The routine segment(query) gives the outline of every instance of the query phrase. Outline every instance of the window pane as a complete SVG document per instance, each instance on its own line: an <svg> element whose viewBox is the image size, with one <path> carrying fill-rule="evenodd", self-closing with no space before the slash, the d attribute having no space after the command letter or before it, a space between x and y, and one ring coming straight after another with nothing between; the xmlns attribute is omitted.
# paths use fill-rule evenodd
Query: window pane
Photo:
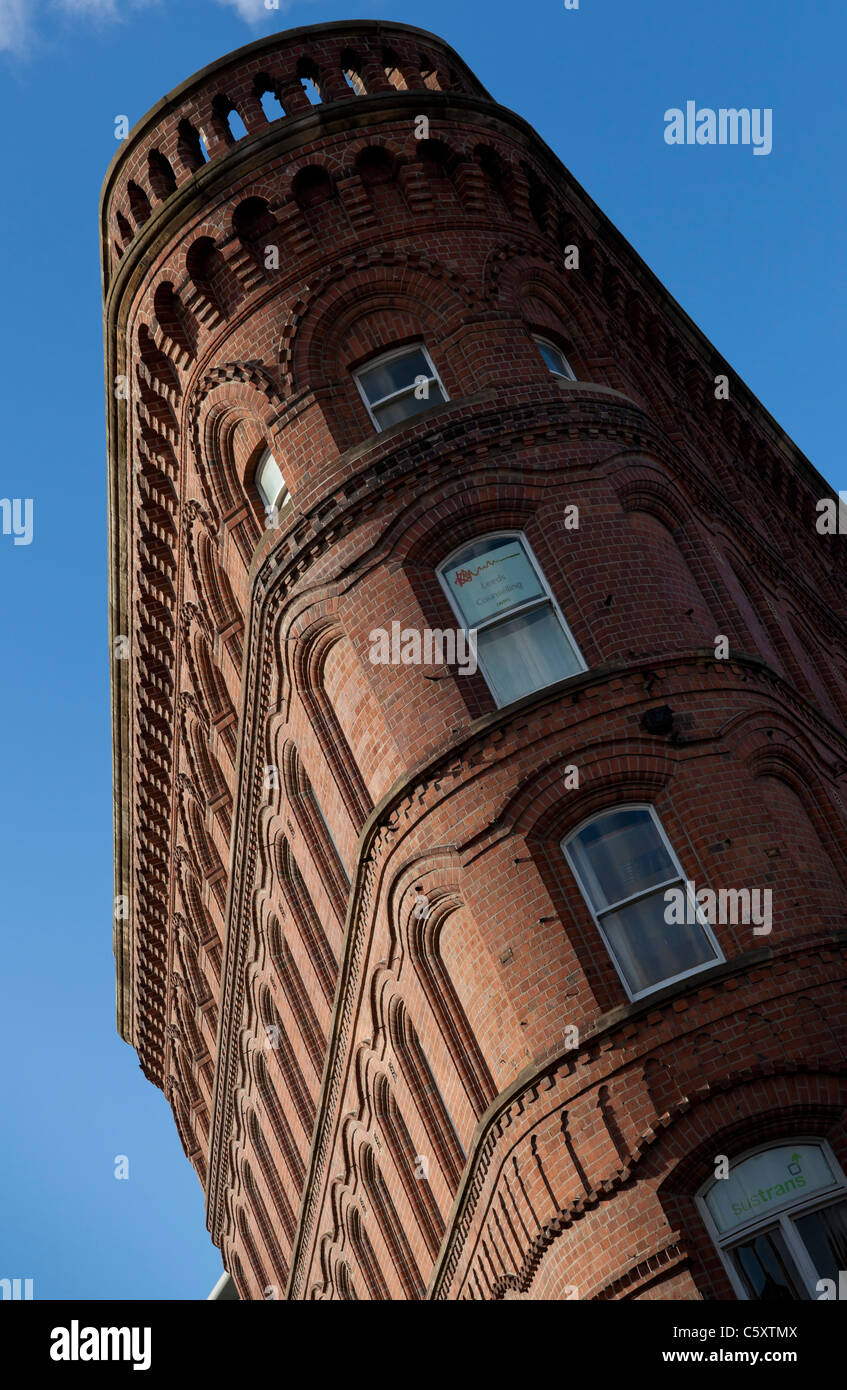
<svg viewBox="0 0 847 1390"><path fill-rule="evenodd" d="M546 364L551 372L571 380L575 379L573 371L563 353L558 349L547 343L537 340L537 345Z"/></svg>
<svg viewBox="0 0 847 1390"><path fill-rule="evenodd" d="M756 1218L768 1218L778 1209L808 1201L816 1194L835 1185L837 1180L820 1145L800 1143L773 1147L734 1163L729 1178L716 1181L705 1196L710 1214L719 1232L724 1234Z"/></svg>
<svg viewBox="0 0 847 1390"><path fill-rule="evenodd" d="M666 923L664 889L657 893L601 917L602 928L632 994L636 995L662 982L716 960L715 952L700 924L683 925Z"/></svg>
<svg viewBox="0 0 847 1390"><path fill-rule="evenodd" d="M417 376L422 376L428 378L432 377L432 370L422 350L414 348L408 352L360 371L358 377L371 404L395 392L413 385Z"/></svg>
<svg viewBox="0 0 847 1390"><path fill-rule="evenodd" d="M730 1254L750 1299L768 1302L786 1302L803 1300L807 1298L802 1282L778 1228L773 1229L752 1238L746 1243L735 1247Z"/></svg>
<svg viewBox="0 0 847 1390"><path fill-rule="evenodd" d="M534 599L546 597L546 591L519 538L493 538L477 542L464 548L443 572L444 578L468 628L477 627L488 619Z"/></svg>
<svg viewBox="0 0 847 1390"><path fill-rule="evenodd" d="M277 462L272 454L268 453L260 460L257 470L256 477L257 487L267 506L274 506L285 487L283 476Z"/></svg>
<svg viewBox="0 0 847 1390"><path fill-rule="evenodd" d="M595 909L602 909L658 884L677 877L678 871L661 838L652 816L646 808L628 808L615 811L589 824L568 842L568 849L583 884L589 893Z"/></svg>
<svg viewBox="0 0 847 1390"><path fill-rule="evenodd" d="M417 399L413 391L390 402L386 405L373 408L373 413L381 428L385 429L403 420L428 410L445 399L437 383L430 381L428 398Z"/></svg>
<svg viewBox="0 0 847 1390"><path fill-rule="evenodd" d="M811 1257L819 1278L833 1279L837 1291L839 1283L839 1271L847 1269L847 1201L841 1201L835 1205L809 1214L795 1220L795 1224Z"/></svg>
<svg viewBox="0 0 847 1390"><path fill-rule="evenodd" d="M478 632L478 655L500 703L507 704L534 691L575 674L583 669L550 603Z"/></svg>

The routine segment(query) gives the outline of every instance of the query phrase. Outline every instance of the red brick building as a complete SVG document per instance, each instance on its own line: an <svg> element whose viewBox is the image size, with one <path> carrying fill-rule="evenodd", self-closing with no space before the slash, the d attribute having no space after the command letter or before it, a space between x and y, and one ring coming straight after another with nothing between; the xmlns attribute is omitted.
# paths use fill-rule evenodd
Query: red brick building
<svg viewBox="0 0 847 1390"><path fill-rule="evenodd" d="M206 1191L209 1228L243 1299L617 1299L816 1298L818 1281L847 1266L844 990L847 730L845 558L838 538L817 533L816 502L832 492L527 123L494 101L456 53L434 35L404 25L358 22L287 31L238 50L171 91L133 130L110 167L101 203L109 424L116 815L118 1028L170 1102L186 1153Z"/></svg>

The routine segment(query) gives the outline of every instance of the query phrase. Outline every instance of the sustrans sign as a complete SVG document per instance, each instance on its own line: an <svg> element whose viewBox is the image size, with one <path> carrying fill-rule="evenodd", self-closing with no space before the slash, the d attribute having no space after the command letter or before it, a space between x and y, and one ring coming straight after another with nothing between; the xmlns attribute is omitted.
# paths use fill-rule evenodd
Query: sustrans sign
<svg viewBox="0 0 847 1390"><path fill-rule="evenodd" d="M762 1218L832 1186L837 1181L821 1149L813 1145L779 1147L753 1156L732 1167L728 1178L716 1180L704 1199L717 1229L722 1235L755 1219Z"/></svg>

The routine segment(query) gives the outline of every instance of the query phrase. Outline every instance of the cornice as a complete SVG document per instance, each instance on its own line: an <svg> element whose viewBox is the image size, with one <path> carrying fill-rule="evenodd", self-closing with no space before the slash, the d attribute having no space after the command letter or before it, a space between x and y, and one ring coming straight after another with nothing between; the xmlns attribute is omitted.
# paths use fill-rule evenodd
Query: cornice
<svg viewBox="0 0 847 1390"><path fill-rule="evenodd" d="M100 195L101 214L118 172L147 133L187 98L199 93L245 63L297 47L301 43L333 36L352 37L357 33L387 39L392 34L405 34L425 41L451 57L487 100L493 100L478 78L458 52L439 35L421 27L393 21L360 19L345 21L336 21L287 29L269 35L234 50L200 69L165 94L132 128L113 157L107 169ZM359 102L369 98L356 97Z"/></svg>

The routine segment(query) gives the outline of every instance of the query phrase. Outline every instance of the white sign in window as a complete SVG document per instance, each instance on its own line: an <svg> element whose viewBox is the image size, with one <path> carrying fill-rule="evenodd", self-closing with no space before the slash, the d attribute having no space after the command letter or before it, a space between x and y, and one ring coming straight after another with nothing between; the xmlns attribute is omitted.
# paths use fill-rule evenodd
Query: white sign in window
<svg viewBox="0 0 847 1390"><path fill-rule="evenodd" d="M820 1147L807 1145L779 1147L753 1156L732 1167L728 1178L717 1181L704 1198L718 1232L725 1234L755 1219L766 1219L773 1213L834 1185L835 1177Z"/></svg>
<svg viewBox="0 0 847 1390"><path fill-rule="evenodd" d="M455 601L468 628L478 627L483 621L533 599L546 597L545 591L519 540L515 539L494 545L477 557L469 559L462 557L444 573Z"/></svg>
<svg viewBox="0 0 847 1390"><path fill-rule="evenodd" d="M739 1298L767 1303L839 1298L847 1262L847 1181L826 1141L805 1138L752 1152L733 1163L727 1176L710 1179L695 1199L735 1291Z"/></svg>
<svg viewBox="0 0 847 1390"><path fill-rule="evenodd" d="M479 668L500 707L587 669L561 612L524 536L518 533L501 533L476 539L451 556L438 569L439 579L459 620L466 630L476 631Z"/></svg>

